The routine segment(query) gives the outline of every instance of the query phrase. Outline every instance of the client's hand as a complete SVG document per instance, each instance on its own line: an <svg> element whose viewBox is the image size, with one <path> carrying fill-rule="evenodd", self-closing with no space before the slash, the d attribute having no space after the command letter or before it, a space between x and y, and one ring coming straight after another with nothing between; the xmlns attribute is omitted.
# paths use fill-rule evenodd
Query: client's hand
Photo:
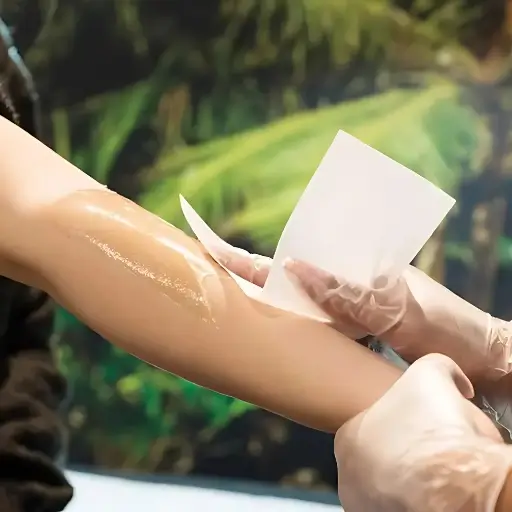
<svg viewBox="0 0 512 512"><path fill-rule="evenodd" d="M411 265L398 280L389 281L385 278L377 279L371 288L361 287L340 276L335 276L300 261L290 261L286 266L290 274L313 300L333 318L334 326L349 337L356 338L371 334L386 342L409 363L429 353L442 353L455 360L467 375L478 380L494 379L512 371L512 327L510 323L493 317L468 303ZM271 260L234 249L217 255L228 268L242 277L262 286L268 274Z"/></svg>
<svg viewBox="0 0 512 512"><path fill-rule="evenodd" d="M489 419L468 400L473 394L472 386L458 366L445 356L435 354L424 357L412 365L395 385L373 406L344 425L336 434L335 453L338 465L338 483L340 499L346 512L402 512L406 511L431 512L484 512L495 510L496 502L512 464L512 448L504 445Z"/></svg>

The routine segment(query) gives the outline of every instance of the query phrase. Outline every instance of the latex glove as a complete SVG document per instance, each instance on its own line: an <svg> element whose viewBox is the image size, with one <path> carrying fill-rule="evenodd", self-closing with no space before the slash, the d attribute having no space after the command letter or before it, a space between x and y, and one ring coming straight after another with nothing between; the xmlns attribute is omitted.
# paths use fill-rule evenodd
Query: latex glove
<svg viewBox="0 0 512 512"><path fill-rule="evenodd" d="M512 405L511 401L512 395L512 374L508 374L496 381L489 381L481 383L478 390L477 399L475 402L495 423L508 443L512 443Z"/></svg>
<svg viewBox="0 0 512 512"><path fill-rule="evenodd" d="M377 279L372 289L361 287L304 263L295 261L287 263L287 268L298 280L310 297L341 325L346 324L349 330L359 329L365 333L372 334L386 342L410 363L429 353L442 353L453 359L470 378L496 379L512 371L512 327L510 323L493 317L470 304L414 267L409 266L402 276L392 281L385 278Z"/></svg>
<svg viewBox="0 0 512 512"><path fill-rule="evenodd" d="M512 374L508 375L497 384L490 383L510 371L511 327L510 323L492 317L460 298L416 268L410 266L400 279L391 282L381 278L374 289L364 289L304 263L290 260L285 266L313 300L322 307L333 319L334 326L348 336L356 339L372 333L385 341L404 358L411 362L429 353L442 353L454 359L469 376L479 379L482 386L478 404L500 425L512 433L512 407L510 400L512 393ZM272 263L270 258L254 255L226 244L215 254L225 266L238 275L260 286L264 285ZM382 355L403 369L408 366L388 347L383 347Z"/></svg>
<svg viewBox="0 0 512 512"><path fill-rule="evenodd" d="M348 336L355 339L371 334L386 342L406 361L411 362L429 353L442 353L456 361L466 374L473 378L494 380L512 371L512 327L510 323L493 317L470 304L411 265L400 278L391 281L383 277L377 279L373 288L365 288L300 261L288 261L285 266L314 302L318 304L333 320L334 326ZM267 278L271 263L270 259L228 247L216 254L227 268L244 278L262 286Z"/></svg>
<svg viewBox="0 0 512 512"><path fill-rule="evenodd" d="M472 386L458 366L445 356L435 354L424 357L413 364L389 391L373 406L344 425L336 434L335 453L338 465L338 487L341 502L346 512L494 512L498 497L512 464L512 448L504 445L489 419L468 400L473 394Z"/></svg>

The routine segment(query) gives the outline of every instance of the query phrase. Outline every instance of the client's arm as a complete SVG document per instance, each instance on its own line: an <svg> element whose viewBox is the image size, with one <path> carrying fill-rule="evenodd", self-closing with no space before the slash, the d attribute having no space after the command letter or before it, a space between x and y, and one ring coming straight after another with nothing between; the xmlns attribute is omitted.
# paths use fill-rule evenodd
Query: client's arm
<svg viewBox="0 0 512 512"><path fill-rule="evenodd" d="M509 472L506 479L504 486L500 494L496 507L496 512L509 512L512 508L512 472Z"/></svg>
<svg viewBox="0 0 512 512"><path fill-rule="evenodd" d="M9 277L40 287L107 339L152 364L219 392L235 396L310 426L332 431L377 400L401 374L398 370L325 325L268 307L247 298L226 273L204 254L199 245L180 231L129 201L107 190L14 125L0 120L0 135L5 149L0 156L0 218L11 218L12 222L0 226L0 248L4 261L0 271Z"/></svg>

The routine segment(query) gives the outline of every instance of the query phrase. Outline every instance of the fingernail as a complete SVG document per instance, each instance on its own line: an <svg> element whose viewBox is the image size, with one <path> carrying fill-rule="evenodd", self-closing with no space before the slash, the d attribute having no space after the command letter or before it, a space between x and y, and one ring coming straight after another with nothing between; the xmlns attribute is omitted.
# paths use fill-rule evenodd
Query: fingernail
<svg viewBox="0 0 512 512"><path fill-rule="evenodd" d="M282 265L285 271L285 273L289 279L296 280L297 278L294 271L296 263L296 261L289 257L288 257L283 260Z"/></svg>
<svg viewBox="0 0 512 512"><path fill-rule="evenodd" d="M245 256L246 253L240 249L226 244L219 244L211 247L211 252L215 257L218 261L225 265L230 263L238 256Z"/></svg>
<svg viewBox="0 0 512 512"><path fill-rule="evenodd" d="M256 255L253 260L254 267L256 271L262 271L270 268L270 265L268 264L268 260L264 257L257 255Z"/></svg>
<svg viewBox="0 0 512 512"><path fill-rule="evenodd" d="M296 286L301 287L301 283L299 278L296 272L296 261L291 258L287 258L283 261L282 265L284 269L286 277L290 282Z"/></svg>
<svg viewBox="0 0 512 512"><path fill-rule="evenodd" d="M287 270L293 270L294 266L295 268L296 261L291 258L292 257L288 257L284 259L282 263L283 267Z"/></svg>
<svg viewBox="0 0 512 512"><path fill-rule="evenodd" d="M225 257L216 256L216 258L215 258L219 264L225 267L229 267L230 265L230 259Z"/></svg>
<svg viewBox="0 0 512 512"><path fill-rule="evenodd" d="M218 261L218 263L224 266L228 266L230 262L231 258L226 252L219 250L212 250L211 253L214 258Z"/></svg>

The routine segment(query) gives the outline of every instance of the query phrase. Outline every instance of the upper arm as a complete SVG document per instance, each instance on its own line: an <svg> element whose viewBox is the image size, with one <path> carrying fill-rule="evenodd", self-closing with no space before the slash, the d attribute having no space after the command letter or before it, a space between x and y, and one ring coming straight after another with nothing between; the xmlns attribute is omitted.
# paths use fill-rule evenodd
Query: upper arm
<svg viewBox="0 0 512 512"><path fill-rule="evenodd" d="M0 224L0 258L18 262L23 261L24 255L30 248L29 242L39 235L33 229L32 219L38 215L39 209L78 191L83 190L105 189L102 185L61 157L45 145L11 122L0 116L0 140L2 140L2 150L0 154L0 218L9 220Z"/></svg>

